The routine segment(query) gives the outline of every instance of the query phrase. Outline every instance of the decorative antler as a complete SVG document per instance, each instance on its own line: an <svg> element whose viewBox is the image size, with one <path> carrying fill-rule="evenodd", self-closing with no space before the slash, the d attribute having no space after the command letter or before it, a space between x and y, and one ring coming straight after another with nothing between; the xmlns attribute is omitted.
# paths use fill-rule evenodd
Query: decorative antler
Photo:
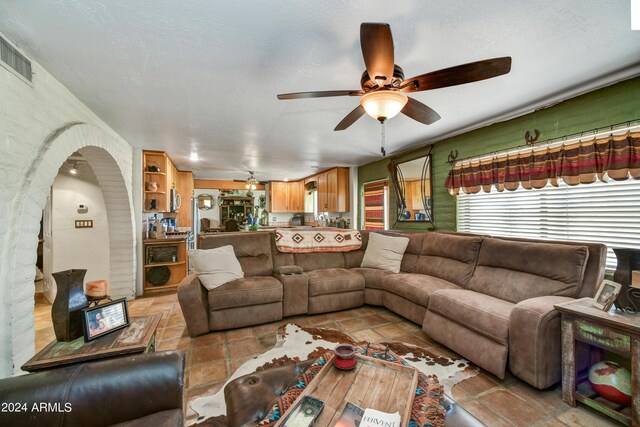
<svg viewBox="0 0 640 427"><path fill-rule="evenodd" d="M539 137L540 133L538 129L534 129L534 132L535 136L531 138L531 133L527 130L524 137L526 144L526 145L531 146L535 144Z"/></svg>

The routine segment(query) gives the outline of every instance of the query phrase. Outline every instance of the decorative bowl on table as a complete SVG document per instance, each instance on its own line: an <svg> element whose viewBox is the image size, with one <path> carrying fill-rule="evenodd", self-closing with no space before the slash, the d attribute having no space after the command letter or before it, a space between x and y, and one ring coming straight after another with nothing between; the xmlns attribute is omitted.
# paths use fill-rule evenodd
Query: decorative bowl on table
<svg viewBox="0 0 640 427"><path fill-rule="evenodd" d="M84 286L85 290L84 291L86 296L91 299L105 299L108 295L108 280L95 280L87 282Z"/></svg>
<svg viewBox="0 0 640 427"><path fill-rule="evenodd" d="M623 405L630 405L632 401L631 390L631 376L629 370L612 361L602 361L595 364L590 368L588 378L594 390L604 398L613 402Z"/></svg>

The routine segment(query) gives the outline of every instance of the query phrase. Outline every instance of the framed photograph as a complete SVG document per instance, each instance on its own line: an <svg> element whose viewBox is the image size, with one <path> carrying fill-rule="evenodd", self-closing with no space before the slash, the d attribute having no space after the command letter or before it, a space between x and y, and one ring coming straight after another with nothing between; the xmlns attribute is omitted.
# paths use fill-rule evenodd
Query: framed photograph
<svg viewBox="0 0 640 427"><path fill-rule="evenodd" d="M622 285L618 283L608 280L604 280L600 286L595 296L593 301L593 305L608 312L620 292Z"/></svg>
<svg viewBox="0 0 640 427"><path fill-rule="evenodd" d="M129 325L129 318L127 302L126 298L122 298L111 302L84 309L82 310L83 326L85 343L99 337L123 328Z"/></svg>

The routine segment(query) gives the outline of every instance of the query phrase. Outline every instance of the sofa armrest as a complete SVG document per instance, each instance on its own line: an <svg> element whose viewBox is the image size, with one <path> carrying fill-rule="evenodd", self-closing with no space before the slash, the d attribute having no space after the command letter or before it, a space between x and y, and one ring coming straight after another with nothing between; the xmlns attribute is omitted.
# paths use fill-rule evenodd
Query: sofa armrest
<svg viewBox="0 0 640 427"><path fill-rule="evenodd" d="M282 266L274 268L274 275L281 274L281 275L292 274L301 274L304 272L302 268L302 267L295 265L285 265L287 266Z"/></svg>
<svg viewBox="0 0 640 427"><path fill-rule="evenodd" d="M177 289L178 298L190 337L194 337L208 333L210 331L209 322L209 309L207 289L202 285L198 278L197 274L191 274L184 278Z"/></svg>
<svg viewBox="0 0 640 427"><path fill-rule="evenodd" d="M308 311L308 275L304 273L300 266L292 265L287 266L281 266L274 269L274 277L282 283L283 287L283 317L301 314L306 314Z"/></svg>
<svg viewBox="0 0 640 427"><path fill-rule="evenodd" d="M543 389L558 383L561 379L561 334L560 313L554 308L554 304L573 300L573 298L558 296L545 296L532 298L522 301L515 306L511 312L509 326L509 366L512 373L538 389Z"/></svg>
<svg viewBox="0 0 640 427"><path fill-rule="evenodd" d="M174 425L182 425L185 355L182 351L171 351L136 355L96 361L40 371L35 373L7 378L0 380L0 402L19 404L26 409L19 412L0 412L0 425L83 426L103 426L151 419L160 412L167 418L177 421Z"/></svg>

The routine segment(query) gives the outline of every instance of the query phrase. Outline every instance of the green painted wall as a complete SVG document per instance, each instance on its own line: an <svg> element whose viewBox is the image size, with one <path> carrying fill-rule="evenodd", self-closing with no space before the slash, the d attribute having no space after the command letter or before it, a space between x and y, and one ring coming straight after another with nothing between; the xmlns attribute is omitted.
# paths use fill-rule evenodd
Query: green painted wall
<svg viewBox="0 0 640 427"><path fill-rule="evenodd" d="M567 100L552 107L482 128L437 142L434 146L432 159L434 216L436 228L442 230L456 231L456 206L455 197L449 195L443 184L451 167L447 162L447 157L452 150L457 150L459 159L483 154L524 144L525 131L540 130L539 141L563 136L640 118L640 77L632 79ZM386 158L358 168L359 192L362 201L363 183L378 179L390 178L387 168L390 159ZM415 223L398 223L394 227L395 207L395 195L391 191L389 225L397 230L424 230L431 225ZM420 156L428 151L427 146L399 156L399 161L409 160ZM362 210L358 216L362 225Z"/></svg>

